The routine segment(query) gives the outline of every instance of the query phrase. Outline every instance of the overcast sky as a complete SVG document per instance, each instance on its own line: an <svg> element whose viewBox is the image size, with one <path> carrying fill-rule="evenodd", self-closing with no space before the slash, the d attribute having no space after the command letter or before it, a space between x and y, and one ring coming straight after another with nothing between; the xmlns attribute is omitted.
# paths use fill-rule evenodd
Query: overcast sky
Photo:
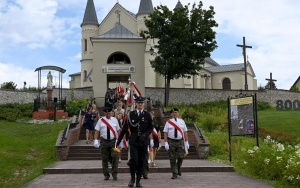
<svg viewBox="0 0 300 188"><path fill-rule="evenodd" d="M17 84L18 89L22 87L25 80L28 86L37 87L38 81L38 73L33 71L40 66L51 65L65 68L66 72L63 76L63 88L69 88L70 74L80 72L81 25L87 0L0 0L0 84L12 81ZM202 0L205 10L210 6L214 6L216 14L215 18L219 25L216 29L218 48L211 54L212 58L221 65L243 63L242 49L235 45L242 44L244 35L246 39L246 45L250 45L253 49L247 49L247 55L256 75L258 86L265 86L271 71L278 89L290 89L299 76L300 36L300 0ZM118 0L94 0L99 23L100 23ZM128 10L134 13L138 12L140 0L119 0L120 4ZM160 4L166 5L173 10L178 0L152 0L154 8ZM49 71L43 70L42 75L42 86L46 86L46 75ZM54 84L58 85L58 75L57 71L52 71ZM180 0L183 5L196 2L192 0Z"/></svg>

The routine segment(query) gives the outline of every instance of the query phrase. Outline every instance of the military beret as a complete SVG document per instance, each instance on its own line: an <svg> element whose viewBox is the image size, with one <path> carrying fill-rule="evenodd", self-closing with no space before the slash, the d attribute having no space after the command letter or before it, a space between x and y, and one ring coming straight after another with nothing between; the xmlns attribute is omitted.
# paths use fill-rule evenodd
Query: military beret
<svg viewBox="0 0 300 188"><path fill-rule="evenodd" d="M111 112L112 111L112 107L104 107L103 110L105 112Z"/></svg>
<svg viewBox="0 0 300 188"><path fill-rule="evenodd" d="M173 112L177 112L180 111L176 108L172 108L170 112L173 113Z"/></svg>

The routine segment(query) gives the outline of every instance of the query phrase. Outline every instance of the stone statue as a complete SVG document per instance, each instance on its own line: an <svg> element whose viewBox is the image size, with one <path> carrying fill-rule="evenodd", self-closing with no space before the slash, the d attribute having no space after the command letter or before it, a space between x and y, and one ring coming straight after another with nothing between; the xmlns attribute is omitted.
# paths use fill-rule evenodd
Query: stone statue
<svg viewBox="0 0 300 188"><path fill-rule="evenodd" d="M49 71L49 73L47 75L47 87L50 88L52 87L52 83L53 77L51 73L51 71Z"/></svg>

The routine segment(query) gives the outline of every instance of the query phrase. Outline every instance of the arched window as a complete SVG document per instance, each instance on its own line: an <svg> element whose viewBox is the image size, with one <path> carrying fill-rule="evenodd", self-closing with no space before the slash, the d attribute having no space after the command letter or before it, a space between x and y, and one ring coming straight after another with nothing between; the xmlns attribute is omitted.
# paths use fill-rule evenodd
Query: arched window
<svg viewBox="0 0 300 188"><path fill-rule="evenodd" d="M231 82L229 78L224 78L222 82L222 89L225 90L231 90Z"/></svg>
<svg viewBox="0 0 300 188"><path fill-rule="evenodd" d="M125 53L121 52L116 52L112 54L111 54L108 59L107 64L131 64L131 62L129 58Z"/></svg>

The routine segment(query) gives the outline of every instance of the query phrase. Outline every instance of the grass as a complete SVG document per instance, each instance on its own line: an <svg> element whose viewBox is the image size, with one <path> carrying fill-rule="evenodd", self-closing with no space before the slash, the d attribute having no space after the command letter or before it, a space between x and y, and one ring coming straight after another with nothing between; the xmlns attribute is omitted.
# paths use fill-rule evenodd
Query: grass
<svg viewBox="0 0 300 188"><path fill-rule="evenodd" d="M58 133L65 128L67 123L43 124L28 124L16 123L4 121L0 121L0 183L0 187L19 187L39 176L42 174L42 169L57 161L55 145Z"/></svg>
<svg viewBox="0 0 300 188"><path fill-rule="evenodd" d="M278 111L268 110L266 111L259 111L258 114L258 121L259 127L261 127L270 130L275 130L285 132L285 133L296 134L300 136L300 131L299 127L300 123L300 111Z"/></svg>

